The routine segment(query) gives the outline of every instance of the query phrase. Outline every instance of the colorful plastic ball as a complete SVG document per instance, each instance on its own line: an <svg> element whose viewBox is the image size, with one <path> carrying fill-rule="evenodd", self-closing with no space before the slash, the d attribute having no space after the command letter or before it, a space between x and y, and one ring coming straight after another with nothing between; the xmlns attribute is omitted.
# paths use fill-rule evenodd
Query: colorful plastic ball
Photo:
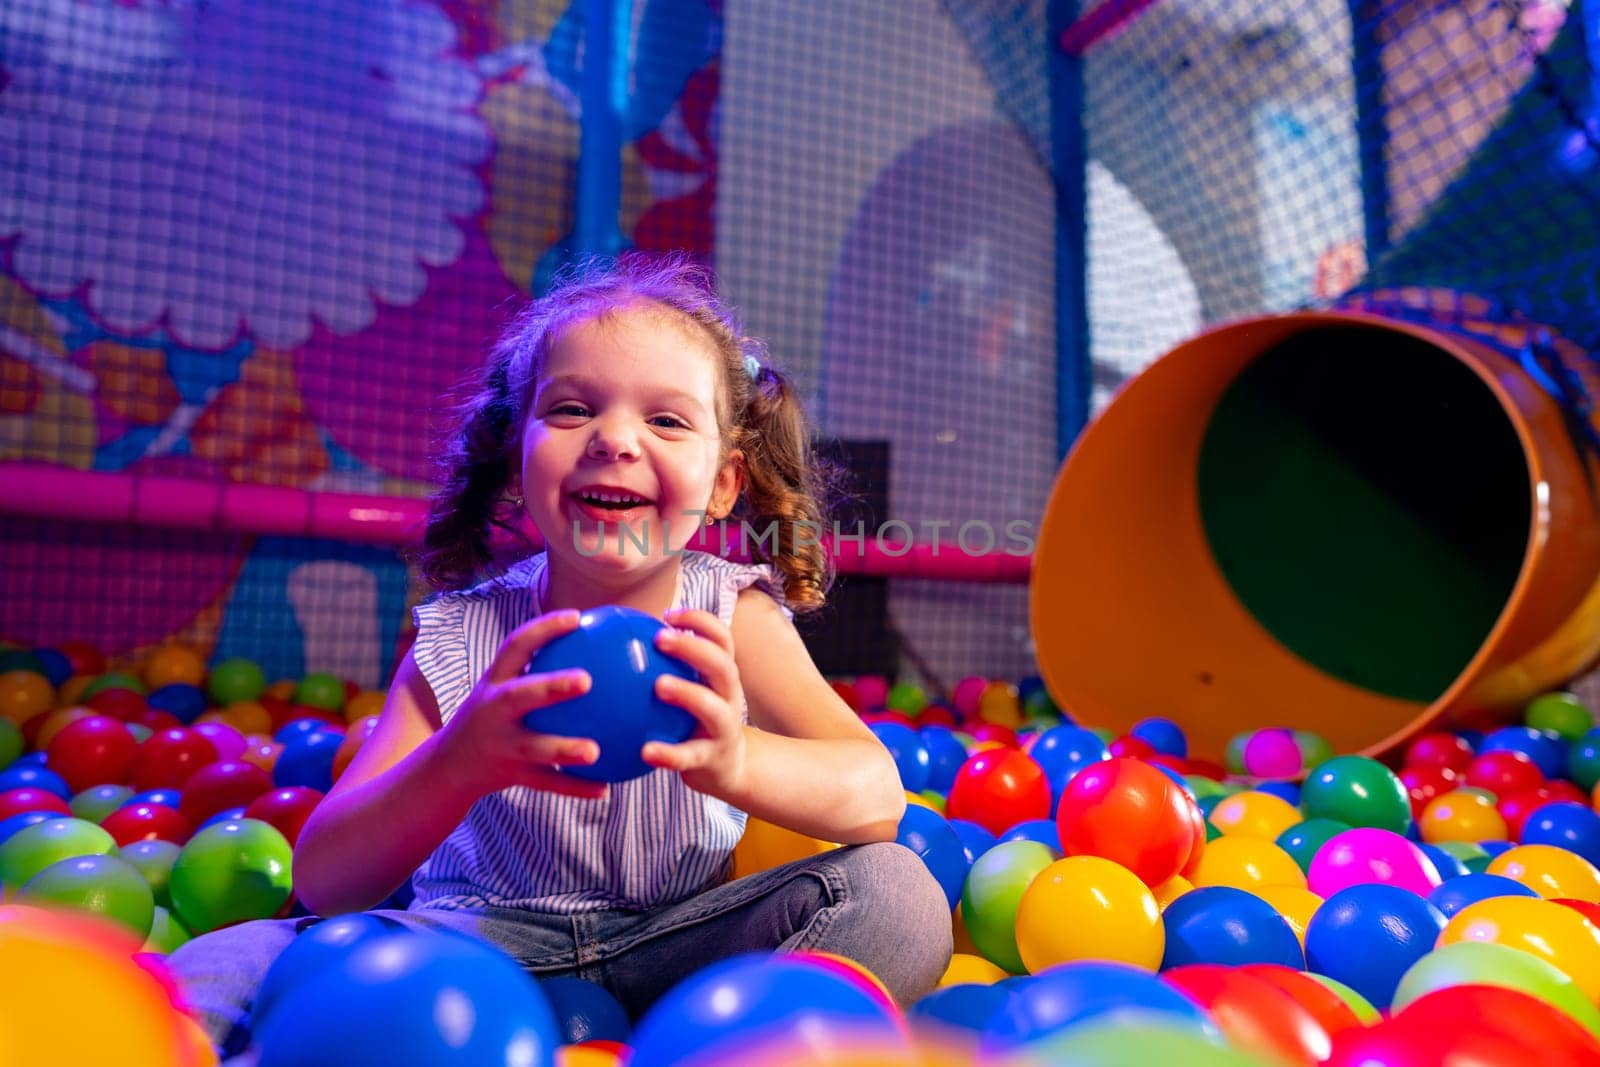
<svg viewBox="0 0 1600 1067"><path fill-rule="evenodd" d="M1432 949L1446 923L1443 914L1425 899L1397 886L1375 883L1350 886L1328 897L1306 929L1306 956L1309 969L1344 982L1378 1007L1390 1005L1403 974Z"/></svg>
<svg viewBox="0 0 1600 1067"><path fill-rule="evenodd" d="M1019 956L1028 971L1035 974L1055 965L1082 960L1112 960L1154 971L1161 963L1165 944L1161 913L1149 888L1129 870L1107 859L1087 854L1057 860L1036 875L1019 900L1015 925L1015 938Z"/></svg>
<svg viewBox="0 0 1600 1067"><path fill-rule="evenodd" d="M1571 744L1568 755L1567 774L1576 785L1587 791L1594 790L1600 783L1600 728L1591 728Z"/></svg>
<svg viewBox="0 0 1600 1067"><path fill-rule="evenodd" d="M890 686L889 680L881 675L865 675L855 678L852 684L860 702L858 710L885 706ZM977 708L974 703L974 713Z"/></svg>
<svg viewBox="0 0 1600 1067"><path fill-rule="evenodd" d="M1128 734L1115 737L1106 744L1111 758L1120 758L1146 762L1152 761L1158 754L1152 746L1141 738Z"/></svg>
<svg viewBox="0 0 1600 1067"><path fill-rule="evenodd" d="M1307 889L1293 886L1271 885L1256 887L1249 892L1266 902L1287 923L1303 950L1306 929L1314 915L1324 902L1323 898Z"/></svg>
<svg viewBox="0 0 1600 1067"><path fill-rule="evenodd" d="M1447 732L1430 732L1417 737L1406 749L1404 764L1408 767L1440 767L1460 773L1472 762L1475 752L1472 746L1458 734Z"/></svg>
<svg viewBox="0 0 1600 1067"><path fill-rule="evenodd" d="M997 843L998 838L984 827L967 820L949 819L948 824L957 835L962 844L964 854L969 868L977 859Z"/></svg>
<svg viewBox="0 0 1600 1067"><path fill-rule="evenodd" d="M1487 735L1480 749L1480 754L1497 751L1520 752L1531 760L1545 778L1559 777L1566 772L1567 756L1567 742L1561 735L1529 726L1507 726L1493 731Z"/></svg>
<svg viewBox="0 0 1600 1067"><path fill-rule="evenodd" d="M1490 873L1499 874L1525 884L1547 899L1564 898L1600 903L1600 869L1582 857L1564 849L1545 844L1530 844L1512 848L1492 858L1485 868Z"/></svg>
<svg viewBox="0 0 1600 1067"><path fill-rule="evenodd" d="M1289 778L1300 774L1303 770L1301 750L1291 730L1270 728L1253 732L1246 741L1242 755L1245 772L1253 777L1264 778Z"/></svg>
<svg viewBox="0 0 1600 1067"><path fill-rule="evenodd" d="M951 961L938 984L939 987L968 984L992 985L1009 977L1007 972L982 956L956 951L952 956Z"/></svg>
<svg viewBox="0 0 1600 1067"><path fill-rule="evenodd" d="M1536 788L1543 783L1545 777L1540 769L1526 754L1519 751L1502 749L1480 753L1462 773L1464 784L1486 790L1498 797L1504 797Z"/></svg>
<svg viewBox="0 0 1600 1067"><path fill-rule="evenodd" d="M957 833L939 813L926 807L908 804L897 830L897 841L918 856L944 891L951 910L959 903L969 866L961 840Z"/></svg>
<svg viewBox="0 0 1600 1067"><path fill-rule="evenodd" d="M82 704L98 714L124 721L132 721L150 710L148 702L144 694L125 688L104 688L82 702Z"/></svg>
<svg viewBox="0 0 1600 1067"><path fill-rule="evenodd" d="M1319 734L1304 730L1296 730L1292 732L1301 751L1303 767L1314 768L1334 757L1335 752L1330 742Z"/></svg>
<svg viewBox="0 0 1600 1067"><path fill-rule="evenodd" d="M695 682L699 675L680 660L658 651L655 636L667 627L661 621L634 609L608 605L581 613L577 628L554 639L536 653L526 669L529 675L582 670L591 679L586 693L529 712L522 721L527 729L545 734L594 738L601 752L595 764L566 766L563 773L591 781L622 782L645 776L653 769L639 754L648 742L680 743L692 736L698 721L688 712L656 696L656 681L664 675Z"/></svg>
<svg viewBox="0 0 1600 1067"><path fill-rule="evenodd" d="M10 719L0 718L0 771L9 766L23 753L25 745L21 731Z"/></svg>
<svg viewBox="0 0 1600 1067"><path fill-rule="evenodd" d="M1556 846L1577 854L1592 863L1600 867L1600 815L1587 806L1570 802L1557 802L1536 809L1523 825L1520 841L1523 845L1540 844Z"/></svg>
<svg viewBox="0 0 1600 1067"><path fill-rule="evenodd" d="M0 819L0 845L4 844L9 838L22 829L47 821L52 818L57 817L61 813L50 811L40 811L36 810L16 813Z"/></svg>
<svg viewBox="0 0 1600 1067"><path fill-rule="evenodd" d="M1220 837L1208 843L1197 867L1186 876L1198 887L1222 885L1250 891L1262 885L1282 885L1307 888L1307 875L1290 855L1273 843L1245 837Z"/></svg>
<svg viewBox="0 0 1600 1067"><path fill-rule="evenodd" d="M156 788L183 788L191 776L201 768L217 760L216 748L207 738L191 729L181 727L159 731L138 746L138 753L131 771L130 784L140 790Z"/></svg>
<svg viewBox="0 0 1600 1067"><path fill-rule="evenodd" d="M1173 901L1164 912L1165 951L1160 963L1162 970L1194 964L1223 964L1234 966L1250 963L1271 963L1302 969L1306 961L1299 941L1289 924L1269 903L1252 893L1226 886L1197 888Z"/></svg>
<svg viewBox="0 0 1600 1067"><path fill-rule="evenodd" d="M949 728L937 725L924 725L917 732L928 757L928 774L925 786L947 794L955 780L957 774L969 755L966 748Z"/></svg>
<svg viewBox="0 0 1600 1067"><path fill-rule="evenodd" d="M320 791L303 786L291 786L272 790L257 797L245 808L244 817L267 823L282 833L291 846L295 845L306 822L324 796Z"/></svg>
<svg viewBox="0 0 1600 1067"><path fill-rule="evenodd" d="M0 772L0 793L23 788L31 788L55 793L62 801L69 801L73 792L62 777L43 766L41 753L41 761L27 762L28 757L15 761L12 766Z"/></svg>
<svg viewBox="0 0 1600 1067"><path fill-rule="evenodd" d="M341 711L345 702L346 694L343 682L334 675L326 673L309 673L296 683L291 700L296 705L330 711Z"/></svg>
<svg viewBox="0 0 1600 1067"><path fill-rule="evenodd" d="M1058 798L1072 776L1083 767L1108 759L1110 755L1105 743L1093 732L1077 726L1060 725L1041 733L1027 753L1039 764L1051 783L1053 794Z"/></svg>
<svg viewBox="0 0 1600 1067"><path fill-rule="evenodd" d="M1363 1026L1372 1026L1379 1022L1383 1016L1367 999L1343 983L1328 976L1307 971L1305 975L1335 994L1347 1005L1360 1021Z"/></svg>
<svg viewBox="0 0 1600 1067"><path fill-rule="evenodd" d="M1009 683L997 680L986 685L979 697L977 715L985 722L1016 729L1023 724L1020 700L1017 687Z"/></svg>
<svg viewBox="0 0 1600 1067"><path fill-rule="evenodd" d="M133 806L139 804L155 804L178 809L181 803L182 795L180 790L168 788L158 788L137 792L126 801L123 806Z"/></svg>
<svg viewBox="0 0 1600 1067"><path fill-rule="evenodd" d="M1460 942L1484 942L1501 944L1544 958L1567 974L1591 1000L1600 999L1600 928L1578 911L1547 900L1514 895L1507 895L1482 900L1467 906L1450 919L1438 937L1439 947Z"/></svg>
<svg viewBox="0 0 1600 1067"><path fill-rule="evenodd" d="M1050 789L1042 770L1030 757L1014 749L1002 748L979 752L967 760L958 773L949 793L946 810L949 817L970 820L998 835L1017 823L1025 820L1048 817L1050 808Z"/></svg>
<svg viewBox="0 0 1600 1067"><path fill-rule="evenodd" d="M1576 741L1595 725L1594 717L1591 711L1575 694L1568 692L1555 692L1541 695L1528 704L1524 712L1524 721L1530 728L1554 733L1568 741Z"/></svg>
<svg viewBox="0 0 1600 1067"><path fill-rule="evenodd" d="M1385 884L1397 887L1424 898L1443 881L1433 864L1416 844L1397 834L1376 828L1360 827L1336 835L1319 849L1308 872L1308 889L1326 899L1348 887L1366 884Z"/></svg>
<svg viewBox="0 0 1600 1067"><path fill-rule="evenodd" d="M1600 1036L1600 1010L1579 988L1573 979L1546 959L1497 943L1466 941L1442 946L1422 958L1404 975L1394 996L1393 1009L1398 1012L1435 990L1464 986L1486 985L1519 990L1561 1010L1591 1033Z"/></svg>
<svg viewBox="0 0 1600 1067"><path fill-rule="evenodd" d="M314 728L285 740L283 749L274 764L273 783L277 788L304 787L325 793L331 789L333 782L333 759L345 738L343 732L325 728Z"/></svg>
<svg viewBox="0 0 1600 1067"><path fill-rule="evenodd" d="M1084 961L1053 967L1021 984L1001 1013L995 1016L981 1037L980 1052L983 1062L1076 1028L1089 1021L1120 1022L1157 1017L1197 1037L1215 1039L1218 1030L1199 1005L1148 971L1122 963Z"/></svg>
<svg viewBox="0 0 1600 1067"><path fill-rule="evenodd" d="M141 678L151 691L173 684L200 685L205 679L205 665L203 656L192 647L176 644L168 644L157 649L148 656L141 671Z"/></svg>
<svg viewBox="0 0 1600 1067"><path fill-rule="evenodd" d="M134 794L130 787L122 785L97 785L84 790L73 797L69 805L71 813L76 817L98 823L122 806Z"/></svg>
<svg viewBox="0 0 1600 1067"><path fill-rule="evenodd" d="M1298 783L1288 780L1274 780L1259 782L1255 787L1255 791L1282 799L1293 807L1298 809L1300 797L1300 788Z"/></svg>
<svg viewBox="0 0 1600 1067"><path fill-rule="evenodd" d="M16 650L6 653L7 656L16 655L31 656L38 671L43 673L52 686L59 687L72 676L73 670L71 662L66 655L57 649L48 647L37 647L26 653ZM0 672L16 669L28 669L20 664L14 664L0 659Z"/></svg>
<svg viewBox="0 0 1600 1067"><path fill-rule="evenodd" d="M216 665L210 671L206 681L207 691L218 706L226 706L245 701L257 701L263 694L266 688L266 679L260 667L252 661L241 658L232 658Z"/></svg>
<svg viewBox="0 0 1600 1067"><path fill-rule="evenodd" d="M1326 1034L1331 1037L1345 1030L1365 1026L1363 1018L1341 994L1299 969L1273 964L1247 964L1240 968L1242 972L1276 987L1287 995L1308 1012Z"/></svg>
<svg viewBox="0 0 1600 1067"><path fill-rule="evenodd" d="M563 1046L593 1040L607 1040L625 1043L631 1039L632 1027L627 1014L615 997L596 982L568 976L540 979L539 986L552 1010Z"/></svg>
<svg viewBox="0 0 1600 1067"><path fill-rule="evenodd" d="M338 967L346 956L363 944L401 932L404 928L393 920L371 913L353 913L320 920L301 931L275 959L263 978L252 1005L252 1023L257 1030L274 1013L275 1009L299 987L323 972Z"/></svg>
<svg viewBox="0 0 1600 1067"><path fill-rule="evenodd" d="M1246 790L1224 798L1217 803L1207 818L1224 835L1242 836L1272 841L1303 820L1300 812L1282 798L1260 791Z"/></svg>
<svg viewBox="0 0 1600 1067"><path fill-rule="evenodd" d="M733 957L696 972L673 988L644 1015L635 1031L630 1067L663 1067L703 1056L711 1059L747 1048L752 1034L759 1033L766 1039L784 1037L797 1062L824 1062L866 1035L906 1047L903 1033L879 1003L855 984L830 971L789 957L751 954Z"/></svg>
<svg viewBox="0 0 1600 1067"><path fill-rule="evenodd" d="M1030 840L1046 845L1059 855L1063 852L1059 835L1059 828L1053 819L1034 819L1018 823L998 838L1000 842L1023 840Z"/></svg>
<svg viewBox="0 0 1600 1067"><path fill-rule="evenodd" d="M42 870L62 860L83 856L109 854L115 847L115 841L102 828L84 820L58 816L17 831L0 846L0 886L8 890L17 889Z"/></svg>
<svg viewBox="0 0 1600 1067"><path fill-rule="evenodd" d="M169 890L174 910L185 926L199 935L238 921L271 917L288 900L291 890L292 849L277 829L256 820L241 819L200 829L183 847L171 873Z"/></svg>
<svg viewBox="0 0 1600 1067"><path fill-rule="evenodd" d="M1403 768L1399 775L1402 785L1406 788L1411 806L1413 819L1420 819L1428 804L1437 797L1453 790L1459 780L1459 775L1448 768L1437 766Z"/></svg>
<svg viewBox="0 0 1600 1067"><path fill-rule="evenodd" d="M917 729L893 723L881 723L869 728L888 751L895 763L904 791L917 792L928 786L931 769L931 756Z"/></svg>
<svg viewBox="0 0 1600 1067"><path fill-rule="evenodd" d="M995 845L976 861L969 872L961 897L961 914L966 929L974 945L985 958L1012 973L1022 973L1027 969L1017 946L1017 914L1022 897L1035 877L1057 860L1056 854L1045 845L1028 840Z"/></svg>
<svg viewBox="0 0 1600 1067"><path fill-rule="evenodd" d="M1499 986L1467 985L1435 991L1410 1003L1398 1019L1412 1037L1422 1037L1434 1047L1428 1051L1423 1044L1408 1044L1406 1051L1412 1060L1433 1050L1453 1063L1500 1064L1506 1067L1523 1067L1528 1061L1530 1035L1536 1035L1537 1060L1546 1067L1580 1067L1600 1061L1600 1041L1559 1009L1525 993Z"/></svg>
<svg viewBox="0 0 1600 1067"><path fill-rule="evenodd" d="M159 907L170 907L170 895L169 891L171 870L181 852L181 846L172 842L158 839L149 839L129 843L118 847L113 853L137 869L153 891L155 903Z"/></svg>
<svg viewBox="0 0 1600 1067"><path fill-rule="evenodd" d="M150 931L155 903L152 890L139 871L123 860L109 853L64 859L42 869L21 886L17 894L17 902L46 907L62 907L94 914L123 925L142 940Z"/></svg>
<svg viewBox="0 0 1600 1067"><path fill-rule="evenodd" d="M1347 824L1328 819L1308 819L1289 826L1276 837L1275 843L1297 863L1308 874L1313 858L1326 842L1339 834L1352 829Z"/></svg>
<svg viewBox="0 0 1600 1067"><path fill-rule="evenodd" d="M1439 845L1423 843L1419 846L1424 854L1432 861L1441 878L1447 882L1453 878L1471 873L1462 860Z"/></svg>
<svg viewBox="0 0 1600 1067"><path fill-rule="evenodd" d="M47 753L50 769L60 775L75 793L99 784L124 782L134 764L139 747L123 722L102 716L90 715L70 723L58 732L49 743Z"/></svg>
<svg viewBox="0 0 1600 1067"><path fill-rule="evenodd" d="M1486 873L1470 873L1448 880L1429 894L1428 899L1448 920L1467 907L1480 901L1503 896L1519 896L1534 899L1539 895L1526 885L1500 875Z"/></svg>
<svg viewBox="0 0 1600 1067"><path fill-rule="evenodd" d="M111 671L99 675L91 680L81 694L81 700L88 701L101 692L113 689L125 689L142 696L147 693L148 688L141 679L122 671Z"/></svg>
<svg viewBox="0 0 1600 1067"><path fill-rule="evenodd" d="M930 1023L938 1027L948 1027L973 1035L979 1034L1008 1003L1013 994L1010 990L991 984L961 983L941 986L921 998L908 1009L907 1015L915 1031L924 1032Z"/></svg>
<svg viewBox="0 0 1600 1067"><path fill-rule="evenodd" d="M192 933L183 927L167 908L158 904L154 907L150 931L144 943L144 951L169 955L192 939ZM210 1039L205 1039L206 1051L211 1051Z"/></svg>
<svg viewBox="0 0 1600 1067"><path fill-rule="evenodd" d="M1411 820L1411 808L1406 790L1394 773L1377 761L1362 756L1338 756L1314 768L1303 785L1301 806L1307 818L1328 818L1346 823L1353 827L1375 827L1403 835Z"/></svg>
<svg viewBox="0 0 1600 1067"><path fill-rule="evenodd" d="M1049 1067L1065 1063L1076 1067L1148 1067L1153 1064L1180 1064L1184 1067L1268 1067L1283 1061L1263 1059L1225 1043L1219 1035L1201 1034L1153 1013L1131 1010L1106 1021L1093 1020L1061 1029L1054 1036L1034 1042L1003 1061L1004 1067Z"/></svg>
<svg viewBox="0 0 1600 1067"><path fill-rule="evenodd" d="M1331 1038L1316 1018L1282 987L1241 969L1209 964L1194 964L1164 972L1163 978L1175 988L1196 1000L1210 1013L1232 1048L1255 1054L1274 1062L1311 1065L1321 1062L1331 1051Z"/></svg>
<svg viewBox="0 0 1600 1067"><path fill-rule="evenodd" d="M204 691L194 684L174 683L152 690L147 699L148 706L172 715L185 725L193 723L207 708L207 701Z"/></svg>
<svg viewBox="0 0 1600 1067"><path fill-rule="evenodd" d="M1172 720L1158 717L1150 717L1142 720L1135 724L1130 732L1152 746L1155 751L1182 758L1188 756L1188 743L1186 735L1180 726Z"/></svg>
<svg viewBox="0 0 1600 1067"><path fill-rule="evenodd" d="M73 705L32 718L20 727L25 741L35 749L34 755L42 761L47 758L47 751L56 734L76 720L98 715L97 711ZM23 765L23 759L13 763L13 769Z"/></svg>
<svg viewBox="0 0 1600 1067"><path fill-rule="evenodd" d="M180 809L197 827L219 812L238 807L245 807L259 796L275 788L272 779L265 771L249 762L229 761L213 763L200 769L187 780L183 788Z"/></svg>
<svg viewBox="0 0 1600 1067"><path fill-rule="evenodd" d="M72 815L69 801L52 790L30 786L24 786L0 792L0 819L27 812L44 812L62 815Z"/></svg>
<svg viewBox="0 0 1600 1067"><path fill-rule="evenodd" d="M0 674L0 716L19 726L49 711L55 704L55 690L43 674L28 670L12 670Z"/></svg>
<svg viewBox="0 0 1600 1067"><path fill-rule="evenodd" d="M325 968L287 989L257 1031L261 1067L281 1067L316 1062L365 1067L402 1062L420 1067L474 1063L549 1065L561 1038L556 1021L536 982L508 957L487 944L461 936L406 931L361 941Z"/></svg>
<svg viewBox="0 0 1600 1067"><path fill-rule="evenodd" d="M1068 783L1055 814L1064 855L1097 855L1127 867L1149 887L1192 869L1205 847L1203 823L1195 800L1161 771L1135 759L1115 758L1086 766Z"/></svg>
<svg viewBox="0 0 1600 1067"><path fill-rule="evenodd" d="M1433 844L1504 839L1507 831L1504 819L1496 808L1492 798L1477 790L1456 789L1435 798L1428 803L1418 821L1418 827L1423 841Z"/></svg>

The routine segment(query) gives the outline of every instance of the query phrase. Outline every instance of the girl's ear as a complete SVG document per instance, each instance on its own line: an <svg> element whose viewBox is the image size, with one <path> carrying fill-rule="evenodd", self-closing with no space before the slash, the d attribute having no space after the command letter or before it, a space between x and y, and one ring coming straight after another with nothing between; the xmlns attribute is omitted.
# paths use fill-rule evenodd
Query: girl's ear
<svg viewBox="0 0 1600 1067"><path fill-rule="evenodd" d="M740 449L733 449L724 461L715 479L711 499L708 505L708 515L717 518L724 518L732 511L742 491L744 482L744 454Z"/></svg>

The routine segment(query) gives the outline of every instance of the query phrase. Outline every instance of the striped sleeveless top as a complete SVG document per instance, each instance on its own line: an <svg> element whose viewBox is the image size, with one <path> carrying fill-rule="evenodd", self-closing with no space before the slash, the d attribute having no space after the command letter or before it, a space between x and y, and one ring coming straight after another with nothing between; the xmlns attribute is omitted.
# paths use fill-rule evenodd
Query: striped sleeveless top
<svg viewBox="0 0 1600 1067"><path fill-rule="evenodd" d="M457 909L490 906L569 914L609 909L643 910L684 900L722 881L746 821L745 813L720 800L690 789L676 773L658 769L638 779L611 785L606 799L573 798L519 786L482 797L414 875L415 907ZM449 720L488 668L500 644L514 629L542 612L536 595L547 557L541 552L513 566L505 574L462 592L446 593L416 607L414 658L435 696L443 722ZM683 554L673 607L706 609L730 625L738 592L755 584L781 602L781 582L772 567L727 561L703 552Z"/></svg>

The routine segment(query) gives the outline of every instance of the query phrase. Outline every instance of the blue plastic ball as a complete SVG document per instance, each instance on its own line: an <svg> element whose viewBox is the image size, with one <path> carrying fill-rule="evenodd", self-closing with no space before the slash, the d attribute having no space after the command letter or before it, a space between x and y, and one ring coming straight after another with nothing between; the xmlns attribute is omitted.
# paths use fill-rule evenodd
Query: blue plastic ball
<svg viewBox="0 0 1600 1067"><path fill-rule="evenodd" d="M621 782L641 777L654 770L640 757L641 748L651 740L673 744L687 740L697 728L697 720L686 710L661 700L655 693L656 680L664 673L698 683L699 675L685 664L656 650L655 640L665 623L637 610L617 606L605 606L581 613L577 629L553 640L537 652L526 669L530 675L583 669L591 679L590 689L582 695L530 711L523 719L524 727L541 733L595 739L601 751L594 764L563 766L564 774L593 781Z"/></svg>
<svg viewBox="0 0 1600 1067"><path fill-rule="evenodd" d="M1582 737L1569 746L1567 766L1567 773L1573 782L1586 792L1592 791L1596 785L1600 783L1600 727L1595 727L1584 733Z"/></svg>
<svg viewBox="0 0 1600 1067"><path fill-rule="evenodd" d="M1298 784L1289 780L1267 780L1254 786L1255 791L1277 796L1294 806L1299 806L1301 791Z"/></svg>
<svg viewBox="0 0 1600 1067"><path fill-rule="evenodd" d="M1427 900L1439 910L1447 920L1466 907L1492 897L1509 896L1537 897L1537 893L1531 888L1510 878L1486 872L1465 874L1451 879L1437 887L1428 894Z"/></svg>
<svg viewBox="0 0 1600 1067"><path fill-rule="evenodd" d="M1568 745L1564 738L1552 731L1546 731L1527 726L1513 725L1497 729L1488 734L1479 750L1480 753L1503 750L1523 753L1539 768L1546 778L1558 778L1566 774L1568 762Z"/></svg>
<svg viewBox="0 0 1600 1067"><path fill-rule="evenodd" d="M998 984L964 983L938 988L920 999L907 1012L907 1016L918 1030L924 1023L932 1023L973 1034L982 1032L1009 1002L1014 993Z"/></svg>
<svg viewBox="0 0 1600 1067"><path fill-rule="evenodd" d="M553 1013L535 981L507 956L484 943L455 934L406 932L365 940L330 966L286 991L256 1033L262 1067L325 1063L364 1067L403 1063L420 1067L486 1063L524 1063L538 1067L550 1065L561 1038Z"/></svg>
<svg viewBox="0 0 1600 1067"><path fill-rule="evenodd" d="M21 755L10 764L7 770L14 770L22 768L45 769L48 764L47 752L41 751L35 751Z"/></svg>
<svg viewBox="0 0 1600 1067"><path fill-rule="evenodd" d="M944 727L935 725L922 728L918 731L929 757L929 773L925 788L930 788L942 793L948 793L960 768L969 756L965 747L952 731Z"/></svg>
<svg viewBox="0 0 1600 1067"><path fill-rule="evenodd" d="M217 812L205 820L196 829L196 833L205 828L224 823L241 821L245 818L246 807L238 806Z"/></svg>
<svg viewBox="0 0 1600 1067"><path fill-rule="evenodd" d="M273 781L276 788L303 786L326 793L332 788L334 759L346 736L336 731L319 728L297 734L286 740L273 766Z"/></svg>
<svg viewBox="0 0 1600 1067"><path fill-rule="evenodd" d="M1195 793L1193 786L1185 775L1174 769L1163 764L1154 764L1154 766L1168 777L1194 800L1198 799Z"/></svg>
<svg viewBox="0 0 1600 1067"><path fill-rule="evenodd" d="M59 775L37 764L24 762L29 758L25 756L15 761L0 773L0 793L20 788L33 788L53 792L64 800L71 800L72 792L66 781Z"/></svg>
<svg viewBox="0 0 1600 1067"><path fill-rule="evenodd" d="M699 970L674 987L645 1014L636 1027L629 1067L665 1067L689 1062L702 1055L710 1059L747 1047L754 1033L768 1039L802 1042L811 1037L837 1049L841 1035L856 1035L864 1031L894 1034L894 1025L879 1002L859 986L832 971L794 959L762 952L736 956Z"/></svg>
<svg viewBox="0 0 1600 1067"><path fill-rule="evenodd" d="M181 791L174 788L157 788L136 793L123 802L122 807L127 807L139 804L152 804L166 806L178 811L181 806Z"/></svg>
<svg viewBox="0 0 1600 1067"><path fill-rule="evenodd" d="M952 912L960 900L961 894L970 865L960 838L943 816L936 811L918 804L908 804L898 827L896 840L918 856L944 891Z"/></svg>
<svg viewBox="0 0 1600 1067"><path fill-rule="evenodd" d="M586 1041L604 1040L627 1043L632 1037L632 1025L625 1010L614 996L598 983L570 976L541 979L539 985L550 1005L558 1026L563 1044L575 1044Z"/></svg>
<svg viewBox="0 0 1600 1067"><path fill-rule="evenodd" d="M1434 864L1442 879L1447 881L1454 878L1468 875L1470 871L1461 859L1437 846L1425 843L1420 845L1422 850Z"/></svg>
<svg viewBox="0 0 1600 1067"><path fill-rule="evenodd" d="M1575 853L1592 863L1600 867L1600 815L1585 805L1569 801L1548 803L1535 810L1523 824L1520 842L1525 845L1536 844L1554 845Z"/></svg>
<svg viewBox="0 0 1600 1067"><path fill-rule="evenodd" d="M188 725L206 711L208 704L205 693L197 687L182 683L173 683L154 690L146 698L148 707L165 711L179 719L184 725Z"/></svg>
<svg viewBox="0 0 1600 1067"><path fill-rule="evenodd" d="M311 717L301 717L286 723L273 735L273 740L284 745L305 734L324 730L328 726L327 722L319 718Z"/></svg>
<svg viewBox="0 0 1600 1067"><path fill-rule="evenodd" d="M1205 1010L1152 973L1123 963L1085 961L1065 964L1046 969L1019 986L1004 1009L995 1016L981 1037L980 1058L998 1055L1090 1019L1113 1022L1132 1013L1158 1013L1199 1034L1215 1037L1216 1031Z"/></svg>
<svg viewBox="0 0 1600 1067"><path fill-rule="evenodd" d="M1015 841L1034 841L1048 846L1059 856L1063 850L1060 840L1058 823L1052 819L1032 819L1017 823L997 839L999 843Z"/></svg>
<svg viewBox="0 0 1600 1067"><path fill-rule="evenodd" d="M951 819L948 823L960 839L969 868L982 855L999 842L998 838L986 828L969 820Z"/></svg>
<svg viewBox="0 0 1600 1067"><path fill-rule="evenodd" d="M1157 752L1181 758L1188 757L1188 743L1185 733L1179 725L1171 720L1157 717L1152 717L1140 721L1133 726L1130 733L1150 744Z"/></svg>
<svg viewBox="0 0 1600 1067"><path fill-rule="evenodd" d="M1288 923L1268 902L1243 890L1223 885L1193 889L1169 903L1162 916L1166 942L1161 969L1200 963L1236 966L1253 963L1271 963L1303 970L1306 962L1299 941Z"/></svg>
<svg viewBox="0 0 1600 1067"><path fill-rule="evenodd" d="M31 811L14 814L0 821L0 844L4 843L9 837L19 831L35 824L59 817L59 812Z"/></svg>
<svg viewBox="0 0 1600 1067"><path fill-rule="evenodd" d="M1051 784L1053 795L1058 798L1073 774L1084 766L1110 758L1109 751L1104 741L1095 733L1078 726L1063 725L1050 728L1040 735L1027 753L1044 771L1047 779Z"/></svg>
<svg viewBox="0 0 1600 1067"><path fill-rule="evenodd" d="M65 654L56 649L48 647L40 647L32 650L51 685L58 688L70 678L73 672L71 662Z"/></svg>
<svg viewBox="0 0 1600 1067"><path fill-rule="evenodd" d="M1305 932L1306 959L1311 970L1346 984L1382 1010L1390 1006L1402 975L1433 948L1446 917L1432 903L1401 887L1375 883L1350 886L1332 895L1314 912Z"/></svg>
<svg viewBox="0 0 1600 1067"><path fill-rule="evenodd" d="M257 992L252 1011L252 1027L259 1031L275 1007L301 985L326 970L338 966L344 958L365 942L404 931L403 927L392 920L366 913L354 913L325 919L301 931L278 956L267 971Z"/></svg>
<svg viewBox="0 0 1600 1067"><path fill-rule="evenodd" d="M874 724L869 728L889 752L895 763L904 791L916 793L927 787L930 775L930 755L918 732L912 728L899 723L887 722Z"/></svg>

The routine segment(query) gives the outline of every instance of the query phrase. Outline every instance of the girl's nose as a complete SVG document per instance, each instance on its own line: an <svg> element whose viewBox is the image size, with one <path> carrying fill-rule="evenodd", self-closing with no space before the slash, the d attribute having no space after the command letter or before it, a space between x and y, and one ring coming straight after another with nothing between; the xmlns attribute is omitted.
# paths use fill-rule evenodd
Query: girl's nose
<svg viewBox="0 0 1600 1067"><path fill-rule="evenodd" d="M597 423L590 438L587 453L591 458L611 460L626 458L637 458L639 449L636 438L628 429L612 424L605 425Z"/></svg>

